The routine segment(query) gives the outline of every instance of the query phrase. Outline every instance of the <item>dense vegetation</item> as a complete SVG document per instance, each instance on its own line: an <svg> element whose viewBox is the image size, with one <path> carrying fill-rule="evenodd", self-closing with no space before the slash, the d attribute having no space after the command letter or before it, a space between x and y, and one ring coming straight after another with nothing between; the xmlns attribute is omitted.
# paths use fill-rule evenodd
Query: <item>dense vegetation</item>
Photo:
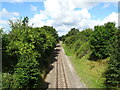
<svg viewBox="0 0 120 90"><path fill-rule="evenodd" d="M110 59L108 65L107 70L103 72L103 74L106 79L104 80L104 84L107 88L111 88L115 87L116 88L120 88L120 57L119 59L120 53L120 42L119 44L120 37L120 33L118 29L118 28L115 27L115 23L111 22L109 22L105 24L100 26L96 26L95 25L94 30L88 29L81 31L80 31L77 29L73 28L65 35L60 38L67 47L73 51L74 55L82 60L82 59L84 56L89 54L88 59L89 61L93 61L95 62L103 60L106 60L106 58L110 57Z"/></svg>
<svg viewBox="0 0 120 90"><path fill-rule="evenodd" d="M110 59L108 68L105 73L106 80L105 83L108 88L111 87L115 88L113 87L120 88L120 29L117 29L119 30L112 33L113 35L114 33L114 37L111 37L111 41L109 42L111 42L110 47Z"/></svg>
<svg viewBox="0 0 120 90"><path fill-rule="evenodd" d="M58 38L57 31L52 27L48 26L44 26L40 28L37 27L33 28L32 26L28 26L29 19L27 18L29 17L25 17L22 21L22 19L15 21L17 22L10 21L11 31L8 33L2 33L2 43L3 61L3 89L6 88L25 88L23 89L32 88L39 88L42 86L43 80L43 75L45 74L46 70L46 68L49 64L49 59L47 59L50 55L56 44L58 40Z"/></svg>
<svg viewBox="0 0 120 90"><path fill-rule="evenodd" d="M57 32L54 28L49 26L37 27L28 26L28 24L29 20L27 16L23 19L17 20L16 22L10 21L9 20L11 28L10 32L6 33L1 29L0 28L0 33L2 33L2 59L3 65L2 63L3 74L2 72L3 78L3 89L6 88L12 89L13 88L22 88L26 89L31 88L41 88L44 81L43 78L46 72L46 69L49 65L50 61L48 58L56 45L58 41L58 37ZM80 74L83 76L88 79L89 79L90 83L92 82L94 83L98 83L99 87L102 87L102 85L99 85L99 81L95 81L92 79L101 80L98 78L104 78L102 82L106 88L120 88L120 58L120 28L115 28L115 23L111 22L109 22L105 24L100 26L96 26L95 25L94 30L90 29L86 29L82 31L78 31L80 30L73 28L67 33L69 34L64 35L60 38L68 49L69 54L71 51L75 57L77 57L78 58L74 60L82 60L80 61L72 61L76 63L76 65L77 69L82 69L80 72L85 74ZM80 68L77 67L79 65L81 65ZM103 76L98 76L101 75L101 72ZM88 76L86 74L90 73ZM87 71L90 70L92 71ZM87 78L90 77L92 78Z"/></svg>
<svg viewBox="0 0 120 90"><path fill-rule="evenodd" d="M69 33L62 37L61 38L66 45L70 47L68 48L72 48L74 51L75 55L81 58L82 57L86 54L90 52L89 41L90 35L91 35L93 31L91 29L87 29L80 32L79 31L78 29L73 28L68 32Z"/></svg>

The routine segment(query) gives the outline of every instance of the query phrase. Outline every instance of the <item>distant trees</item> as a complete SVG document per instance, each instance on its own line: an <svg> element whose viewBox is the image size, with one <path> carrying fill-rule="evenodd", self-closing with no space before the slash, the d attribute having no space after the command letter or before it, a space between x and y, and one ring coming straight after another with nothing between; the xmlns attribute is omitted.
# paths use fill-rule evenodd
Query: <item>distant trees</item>
<svg viewBox="0 0 120 90"><path fill-rule="evenodd" d="M12 30L7 34L3 33L3 38L2 36L3 42L3 81L3 88L25 88L23 89L32 88L39 88L42 84L43 80L42 75L45 71L45 68L49 65L49 61L47 59L51 53L54 48L56 44L58 39L58 35L56 30L52 27L48 26L46 26L39 28L37 27L35 28L28 26L29 18L27 17L26 16L23 20L21 19L16 22L10 21L10 25Z"/></svg>
<svg viewBox="0 0 120 90"><path fill-rule="evenodd" d="M97 26L94 27L94 30L88 29L82 31L78 31L78 29L74 29L69 31L68 34L65 35L61 37L61 38L66 45L68 47L73 50L75 55L80 58L81 58L87 54L90 53L89 60L95 60L95 61L107 58L108 57L110 57L110 60L108 64L107 70L106 70L104 75L106 79L104 84L105 84L107 88L120 88L120 27L119 29L115 27L115 23L111 22L108 22L103 25Z"/></svg>
<svg viewBox="0 0 120 90"><path fill-rule="evenodd" d="M66 37L68 37L76 35L78 32L79 34L79 30L74 28L72 28L68 33L67 35L66 33Z"/></svg>
<svg viewBox="0 0 120 90"><path fill-rule="evenodd" d="M66 33L66 35L62 37L64 43L70 48L72 48L76 56L80 57L81 58L90 51L89 47L90 49L89 44L89 38L91 34L93 31L91 29L87 29L80 32L78 29L72 28L74 29L71 29L68 33L67 35Z"/></svg>

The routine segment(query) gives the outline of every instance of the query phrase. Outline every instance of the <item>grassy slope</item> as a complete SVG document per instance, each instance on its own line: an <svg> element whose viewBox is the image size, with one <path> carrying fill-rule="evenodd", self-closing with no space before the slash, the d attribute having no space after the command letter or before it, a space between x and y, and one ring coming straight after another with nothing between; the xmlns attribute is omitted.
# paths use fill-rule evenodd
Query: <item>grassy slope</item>
<svg viewBox="0 0 120 90"><path fill-rule="evenodd" d="M83 82L85 82L86 85L91 88L99 88L104 87L103 83L105 79L104 77L103 79L102 73L104 72L107 65L107 61L110 59L107 58L106 60L94 61L90 61L88 60L89 54L85 55L84 57L80 59L76 57L75 56L73 52L73 51L68 48L63 44L63 48L65 49L65 53L69 56L71 56L71 61L77 73L80 77Z"/></svg>
<svg viewBox="0 0 120 90"><path fill-rule="evenodd" d="M2 85L1 81L2 83L2 75L0 71L0 90L1 90Z"/></svg>

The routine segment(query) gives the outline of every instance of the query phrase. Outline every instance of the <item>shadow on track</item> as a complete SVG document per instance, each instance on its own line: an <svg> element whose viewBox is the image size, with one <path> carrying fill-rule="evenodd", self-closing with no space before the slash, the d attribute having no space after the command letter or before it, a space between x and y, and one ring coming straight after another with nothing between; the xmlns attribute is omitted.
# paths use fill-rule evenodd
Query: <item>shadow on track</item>
<svg viewBox="0 0 120 90"><path fill-rule="evenodd" d="M52 52L50 56L50 60L47 72L45 76L45 79L48 73L49 75L49 73L54 67L52 64L57 61L57 58L55 57L58 57L60 51L61 50L56 48L61 47L59 44L57 45L56 46L56 47L53 52ZM42 89L47 89L48 88L50 83L44 81L44 83L42 87L44 88Z"/></svg>

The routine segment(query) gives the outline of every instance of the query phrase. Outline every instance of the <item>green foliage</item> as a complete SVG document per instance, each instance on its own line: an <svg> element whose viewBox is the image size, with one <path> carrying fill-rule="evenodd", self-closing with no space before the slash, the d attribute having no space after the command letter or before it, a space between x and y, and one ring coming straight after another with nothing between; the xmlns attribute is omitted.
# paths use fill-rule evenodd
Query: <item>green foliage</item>
<svg viewBox="0 0 120 90"><path fill-rule="evenodd" d="M73 48L74 52L75 52L80 48L83 43L80 39L78 40L74 43L74 47Z"/></svg>
<svg viewBox="0 0 120 90"><path fill-rule="evenodd" d="M31 57L31 56L28 57L24 56L23 58L22 56L16 66L15 71L13 76L14 76L15 83L14 84L14 88L36 88L40 85L40 81L42 81L42 79L40 75L40 72L38 68L39 68L39 64L36 60L35 57Z"/></svg>
<svg viewBox="0 0 120 90"><path fill-rule="evenodd" d="M115 24L110 22L106 23L105 25L101 26L95 26L94 28L94 32L91 37L90 40L90 45L92 52L91 57L94 57L95 60L95 58L98 59L103 59L109 56L109 50L110 40L112 36L113 38L113 32L118 29L115 28Z"/></svg>
<svg viewBox="0 0 120 90"><path fill-rule="evenodd" d="M80 38L77 39L79 39L83 42L85 42L89 41L91 35L93 31L94 30L88 29L86 29L82 31L76 36Z"/></svg>
<svg viewBox="0 0 120 90"><path fill-rule="evenodd" d="M93 61L88 60L89 58L90 53L86 54L84 57L80 58L76 57L74 54L73 50L69 48L64 44L63 43L64 50L65 48L65 52L69 57L70 55L70 59L78 75L80 76L81 80L82 81L86 84L84 85L87 85L87 87L92 88L101 88L99 89L104 88L106 90L105 87L105 85L103 83L105 79L106 78L102 77L102 73L104 72L106 67L107 67L107 61L109 60L105 59L107 60Z"/></svg>
<svg viewBox="0 0 120 90"><path fill-rule="evenodd" d="M74 45L74 41L75 42L77 38L76 39L76 35L74 36L70 36L65 40L65 44L68 45L69 45L70 48L73 43Z"/></svg>
<svg viewBox="0 0 120 90"><path fill-rule="evenodd" d="M91 35L93 31L91 29L87 29L80 32L79 31L78 29L71 29L68 33L67 35L66 33L66 35L62 37L64 41L64 42L69 48L73 49L75 55L79 57L80 59L82 57L89 52L90 52L89 41Z"/></svg>
<svg viewBox="0 0 120 90"><path fill-rule="evenodd" d="M90 50L89 43L87 42L85 43L83 43L78 49L75 53L77 57L78 56L80 58L81 58L90 52Z"/></svg>
<svg viewBox="0 0 120 90"><path fill-rule="evenodd" d="M14 82L13 79L13 75L12 75L8 73L3 73L2 76L2 83L3 81L2 86L3 89L8 88L9 88L9 89L13 87Z"/></svg>
<svg viewBox="0 0 120 90"><path fill-rule="evenodd" d="M12 73L13 73L14 65L16 65L17 61L15 60L16 58L16 56L11 56L9 52L7 52L7 47L10 42L9 35L5 33L3 33L2 36L2 70L5 74L5 72Z"/></svg>
<svg viewBox="0 0 120 90"><path fill-rule="evenodd" d="M109 61L107 69L104 74L105 78L105 80L104 85L108 88L120 88L120 55L120 28L119 26L119 30L115 27L115 23L111 22L108 22L103 25L99 26L95 26L93 32L91 29L87 29L80 32L78 32L74 29L75 30L72 30L65 35L61 37L65 44L66 44L65 47L66 45L68 50L69 49L75 52L70 52L73 53L78 57L82 59L83 59L82 57L90 53L92 53L89 56L89 60L99 60L98 62L102 59L106 60L105 59L105 58L110 57L110 61ZM94 61L87 61L88 62L96 62ZM86 61L84 61L80 61L82 63ZM95 67L91 67L91 69L93 68ZM77 60L76 62L78 62ZM83 69L85 69L84 67ZM93 74L92 72L91 74Z"/></svg>
<svg viewBox="0 0 120 90"><path fill-rule="evenodd" d="M105 73L106 80L105 83L107 88L120 88L120 57L119 59L120 55L120 42L119 44L120 36L120 31L116 32L118 31L114 31L112 34L115 36L113 37L111 37L111 41L109 42L111 42L110 47L110 58L109 65Z"/></svg>
<svg viewBox="0 0 120 90"><path fill-rule="evenodd" d="M58 36L57 31L52 27L48 26L44 26L40 28L42 29L50 32L57 42L58 42L59 37Z"/></svg>
<svg viewBox="0 0 120 90"><path fill-rule="evenodd" d="M2 36L3 30L4 29L0 28L0 50L2 47Z"/></svg>
<svg viewBox="0 0 120 90"><path fill-rule="evenodd" d="M13 82L13 86L12 88L26 88L24 89L31 88L37 88L41 86L43 81L41 74L44 72L44 67L45 69L48 64L49 66L49 61L46 60L49 56L57 43L58 37L56 30L52 27L48 26L46 26L39 28L35 28L28 26L28 21L29 21L28 17L25 17L23 20L21 19L16 22L10 21L11 28L12 30L7 34L3 34L3 53L4 51L3 60L3 72L9 73L11 74L10 77L12 77ZM5 80L5 81L3 85L6 85L7 82L8 85L4 87L10 88L9 85L9 80L6 82L8 80ZM10 68L7 66L11 66Z"/></svg>
<svg viewBox="0 0 120 90"><path fill-rule="evenodd" d="M79 34L79 30L74 28L72 28L68 33L67 35L66 33L66 37L68 37L76 35L78 32Z"/></svg>

